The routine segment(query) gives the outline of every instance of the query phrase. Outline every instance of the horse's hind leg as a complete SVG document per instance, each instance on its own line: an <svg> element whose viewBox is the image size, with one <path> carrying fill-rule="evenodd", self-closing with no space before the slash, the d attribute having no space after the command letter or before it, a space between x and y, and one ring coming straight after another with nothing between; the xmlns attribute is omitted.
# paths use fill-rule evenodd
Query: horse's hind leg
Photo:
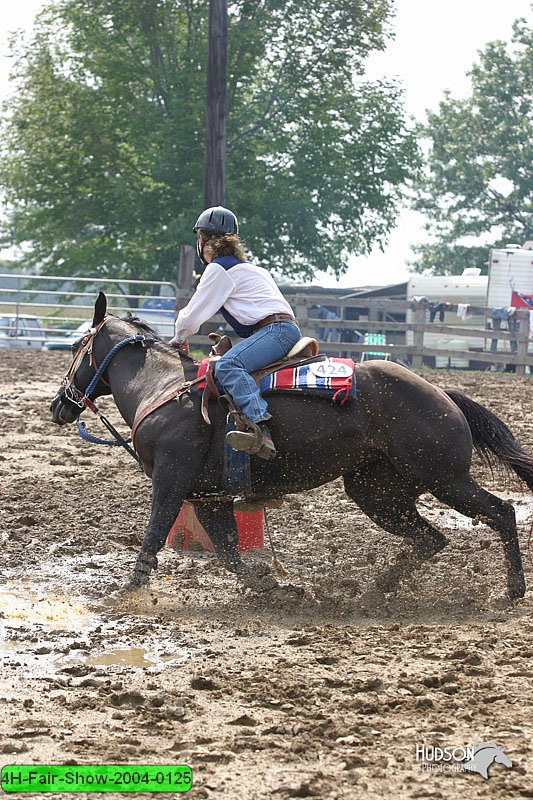
<svg viewBox="0 0 533 800"><path fill-rule="evenodd" d="M473 518L479 517L498 533L503 543L507 572L507 594L510 599L515 599L521 597L525 594L525 581L518 539L514 509L512 505L479 487L469 474L467 474L446 484L432 488L432 492L437 498L456 510L460 513Z"/></svg>
<svg viewBox="0 0 533 800"><path fill-rule="evenodd" d="M233 510L233 503L217 501L206 503L201 502L195 504L195 510L198 520L206 531L213 545L216 555L225 567L238 574L244 572L244 566L238 548L238 532Z"/></svg>
<svg viewBox="0 0 533 800"><path fill-rule="evenodd" d="M261 591L271 589L279 585L271 574L257 575L242 561L238 547L238 531L233 510L233 501L207 503L197 503L195 507L196 514L200 523L205 529L214 546L215 552L224 567L235 573L245 586Z"/></svg>
<svg viewBox="0 0 533 800"><path fill-rule="evenodd" d="M389 461L384 458L364 466L357 471L344 476L345 491L368 517L386 531L402 536L413 542L413 548L409 554L401 558L383 574L379 576L377 583L379 590L387 592L392 591L401 579L410 573L426 560L445 547L447 543L446 537L419 515L416 505L416 500L423 488L406 479L397 472Z"/></svg>

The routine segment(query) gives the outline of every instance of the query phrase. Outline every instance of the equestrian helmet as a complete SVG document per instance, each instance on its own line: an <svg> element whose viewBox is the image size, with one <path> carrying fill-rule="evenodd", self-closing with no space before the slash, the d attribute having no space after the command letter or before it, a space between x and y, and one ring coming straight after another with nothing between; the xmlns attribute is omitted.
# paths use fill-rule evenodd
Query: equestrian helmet
<svg viewBox="0 0 533 800"><path fill-rule="evenodd" d="M221 234L225 233L238 234L239 228L238 221L233 212L228 209L221 206L215 206L204 210L199 216L193 229L195 233L199 228L212 234Z"/></svg>

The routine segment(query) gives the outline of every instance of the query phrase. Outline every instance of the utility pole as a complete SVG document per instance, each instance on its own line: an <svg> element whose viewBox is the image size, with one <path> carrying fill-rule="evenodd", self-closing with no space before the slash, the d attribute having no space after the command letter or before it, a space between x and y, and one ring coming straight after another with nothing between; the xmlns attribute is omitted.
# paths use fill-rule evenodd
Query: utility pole
<svg viewBox="0 0 533 800"><path fill-rule="evenodd" d="M205 159L204 188L204 206L225 205L226 180L226 129L227 107L226 75L227 67L227 35L228 27L227 0L209 0L208 66L207 73Z"/></svg>

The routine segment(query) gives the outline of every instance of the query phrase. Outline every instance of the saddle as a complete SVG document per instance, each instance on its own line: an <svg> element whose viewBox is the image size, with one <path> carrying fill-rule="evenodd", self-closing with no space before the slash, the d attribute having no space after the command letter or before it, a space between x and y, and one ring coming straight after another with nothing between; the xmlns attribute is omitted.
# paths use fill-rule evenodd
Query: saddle
<svg viewBox="0 0 533 800"><path fill-rule="evenodd" d="M319 354L319 346L316 339L304 336L296 343L285 357L251 373L252 377L259 386L262 377L288 367L299 366L314 361L324 360L327 356ZM205 375L205 387L202 394L201 413L206 423L211 425L208 412L208 403L211 398L218 400L221 396L216 384L214 374L217 360L232 347L232 342L229 336L212 333L208 336L213 342ZM224 400L237 418L240 413L228 396L224 394Z"/></svg>

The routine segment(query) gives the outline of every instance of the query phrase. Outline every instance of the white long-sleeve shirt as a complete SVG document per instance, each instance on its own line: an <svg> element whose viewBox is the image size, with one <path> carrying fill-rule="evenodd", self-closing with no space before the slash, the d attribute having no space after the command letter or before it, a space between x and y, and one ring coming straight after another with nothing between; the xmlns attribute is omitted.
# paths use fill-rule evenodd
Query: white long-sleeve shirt
<svg viewBox="0 0 533 800"><path fill-rule="evenodd" d="M182 341L195 334L203 324L218 312L222 306L239 322L245 325L253 325L271 314L293 314L291 306L285 299L268 271L248 262L242 262L236 264L228 270L216 263L208 264L189 303L179 312L175 325L175 339Z"/></svg>

